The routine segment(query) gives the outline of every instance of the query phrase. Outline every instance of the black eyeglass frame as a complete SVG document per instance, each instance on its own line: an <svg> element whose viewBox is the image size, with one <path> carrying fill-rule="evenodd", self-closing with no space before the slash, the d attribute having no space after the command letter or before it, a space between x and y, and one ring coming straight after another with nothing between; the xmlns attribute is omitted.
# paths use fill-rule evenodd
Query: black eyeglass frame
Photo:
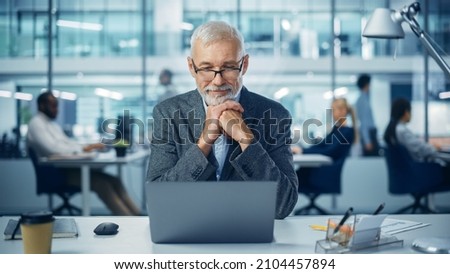
<svg viewBox="0 0 450 274"><path fill-rule="evenodd" d="M244 61L244 58L248 55L244 55L238 62L238 63L240 62L241 63L239 67L226 68L219 70L206 69L199 68L196 66L194 61L192 57L191 59L195 73L198 74L199 71L208 72L214 72L214 77L211 79L216 79L214 78L218 75L216 74L220 74L221 77L225 79L222 74L225 71L239 71L239 74L242 70L243 65Z"/></svg>

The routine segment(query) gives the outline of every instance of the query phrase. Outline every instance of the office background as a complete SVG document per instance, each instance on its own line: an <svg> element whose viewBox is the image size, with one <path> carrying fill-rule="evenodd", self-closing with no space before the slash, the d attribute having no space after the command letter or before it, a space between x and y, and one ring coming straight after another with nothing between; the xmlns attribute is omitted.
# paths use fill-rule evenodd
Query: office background
<svg viewBox="0 0 450 274"><path fill-rule="evenodd" d="M361 32L371 13L377 7L388 7L395 9L411 4L413 0L317 0L313 1L291 0L235 0L227 1L205 0L57 0L49 1L27 0L1 0L0 5L0 124L1 143L0 178L0 213L13 213L45 205L45 198L36 196L33 171L25 151L24 138L29 120L36 111L36 99L41 90L47 88L58 90L61 104L58 120L68 134L83 141L96 140L103 134L99 129L100 121L121 115L128 109L132 116L144 121L146 126L142 140L146 142L151 128L152 109L164 91L158 83L159 72L165 67L174 72L173 83L179 93L195 88L194 82L187 69L186 58L189 54L189 38L195 27L208 20L224 20L237 26L243 33L250 56L250 66L243 82L249 89L281 102L292 113L295 128L300 129L306 119L315 118L324 121L333 96L344 96L353 104L359 94L355 84L358 73L372 74L371 101L378 130L380 136L388 122L391 99L402 95L412 100L413 116L410 128L425 138L450 138L450 85L439 67L429 58L413 33L405 25L406 39L395 41L361 38ZM407 202L408 198L394 198L387 194L387 173L383 157L368 159L359 157L357 145L345 166L343 176L343 193L335 200L337 209L346 207L350 204L361 204L361 208L371 208L382 200L389 199L388 209ZM450 51L450 9L445 0L423 0L418 21L444 51ZM125 173L131 183L141 176L140 166L133 166ZM450 208L448 194L436 195L436 205ZM141 185L127 184L136 199L141 200ZM324 136L325 127L310 128L313 136ZM331 200L323 198L320 202L330 207ZM103 211L101 203L97 202L99 212Z"/></svg>

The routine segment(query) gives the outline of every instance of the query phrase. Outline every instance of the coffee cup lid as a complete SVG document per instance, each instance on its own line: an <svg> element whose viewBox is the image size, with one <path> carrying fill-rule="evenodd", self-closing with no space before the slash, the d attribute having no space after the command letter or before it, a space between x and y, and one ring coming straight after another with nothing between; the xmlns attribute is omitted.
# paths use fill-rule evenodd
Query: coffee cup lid
<svg viewBox="0 0 450 274"><path fill-rule="evenodd" d="M22 214L21 213L21 217L20 222L24 224L39 224L44 223L51 222L54 220L53 213L50 211L38 211L36 212L30 212Z"/></svg>

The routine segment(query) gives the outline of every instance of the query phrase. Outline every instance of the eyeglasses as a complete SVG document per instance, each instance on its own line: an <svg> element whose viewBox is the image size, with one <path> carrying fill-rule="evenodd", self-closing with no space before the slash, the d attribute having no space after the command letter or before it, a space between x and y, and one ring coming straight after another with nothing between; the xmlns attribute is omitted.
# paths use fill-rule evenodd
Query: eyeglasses
<svg viewBox="0 0 450 274"><path fill-rule="evenodd" d="M195 64L193 59L191 59L195 73L203 80L206 81L211 81L215 78L218 73L221 77L226 80L235 80L238 78L243 66L243 63L245 56L244 56L237 62L240 63L239 67L224 67L223 69L219 70L215 70L204 68L198 68Z"/></svg>

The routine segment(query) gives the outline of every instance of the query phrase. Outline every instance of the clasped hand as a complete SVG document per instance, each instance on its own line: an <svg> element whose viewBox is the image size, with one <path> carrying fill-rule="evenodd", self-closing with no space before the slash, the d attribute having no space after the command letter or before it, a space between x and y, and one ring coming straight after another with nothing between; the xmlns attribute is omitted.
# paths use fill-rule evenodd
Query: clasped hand
<svg viewBox="0 0 450 274"><path fill-rule="evenodd" d="M205 124L201 138L207 144L212 145L221 134L223 134L232 139L238 142L243 150L250 144L254 137L251 131L245 123L242 117L244 110L242 106L238 102L229 100L216 106L209 106L207 109Z"/></svg>

